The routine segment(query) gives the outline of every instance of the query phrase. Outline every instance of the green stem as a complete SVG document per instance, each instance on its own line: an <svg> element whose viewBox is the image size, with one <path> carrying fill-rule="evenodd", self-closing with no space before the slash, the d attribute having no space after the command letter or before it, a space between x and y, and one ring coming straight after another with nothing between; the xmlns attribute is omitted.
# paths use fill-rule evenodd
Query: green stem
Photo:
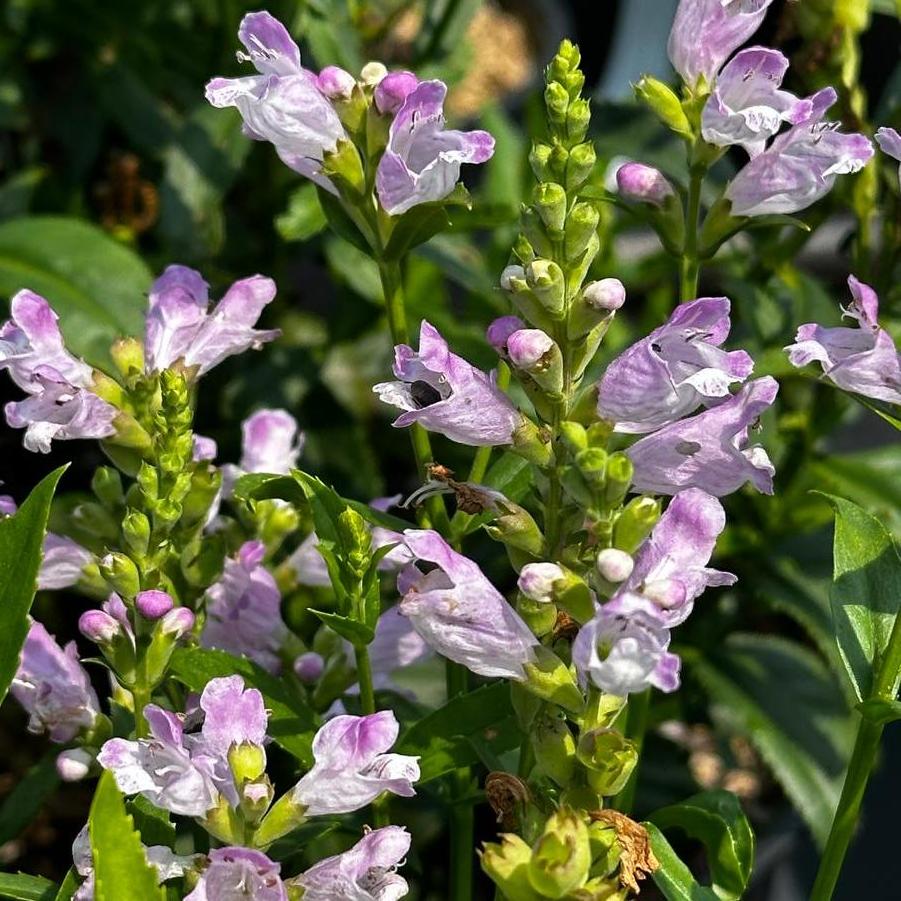
<svg viewBox="0 0 901 901"><path fill-rule="evenodd" d="M627 783L615 798L612 806L620 812L629 813L633 805L637 786L638 775L645 734L647 729L651 690L649 688L642 692L631 696L628 703L626 730L626 737L634 742L638 755L638 762L633 770Z"/></svg>
<svg viewBox="0 0 901 901"><path fill-rule="evenodd" d="M462 801L470 790L470 772L468 766L456 770L452 776L452 802L450 808L450 891L448 897L451 901L472 901L473 868L475 848L474 829L474 810L472 804ZM445 673L448 699L467 693L468 687L468 671L461 665L446 659Z"/></svg>
<svg viewBox="0 0 901 901"><path fill-rule="evenodd" d="M701 187L706 169L700 166L693 166L691 170L688 193L688 203L686 212L684 248L681 260L680 301L684 303L697 297L700 266L697 248Z"/></svg>
<svg viewBox="0 0 901 901"><path fill-rule="evenodd" d="M389 326L394 344L409 344L409 339L402 277L399 263L379 260L378 265ZM424 478L428 467L434 460L428 433L419 425L414 423L410 429L411 441L419 480ZM448 535L450 523L443 500L440 496L434 495L426 499L425 506L431 525L443 534Z"/></svg>
<svg viewBox="0 0 901 901"><path fill-rule="evenodd" d="M144 683L135 686L131 688L134 706L135 728L137 739L146 738L149 734L149 729L143 710L151 701L151 694Z"/></svg>
<svg viewBox="0 0 901 901"><path fill-rule="evenodd" d="M884 724L861 717L859 727L842 791L810 897L811 901L828 901L832 898L848 848L853 837L866 787L878 753ZM897 690L897 677L901 667L901 617L896 617L886 650L875 675L871 698L893 700Z"/></svg>

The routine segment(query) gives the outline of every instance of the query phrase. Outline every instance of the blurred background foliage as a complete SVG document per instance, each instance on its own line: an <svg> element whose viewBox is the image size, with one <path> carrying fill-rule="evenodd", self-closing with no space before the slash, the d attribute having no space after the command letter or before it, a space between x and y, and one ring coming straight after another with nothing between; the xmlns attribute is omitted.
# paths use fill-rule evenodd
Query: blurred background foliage
<svg viewBox="0 0 901 901"><path fill-rule="evenodd" d="M357 249L328 231L313 188L279 163L270 147L243 138L238 115L209 108L202 87L211 76L237 74L235 29L243 13L259 5L230 0L3 0L0 17L0 297L27 285L53 302L72 347L99 365L119 334L140 333L148 284L166 264L179 261L201 269L218 295L232 280L257 271L275 277L280 292L262 324L282 328L284 337L261 353L232 360L203 381L196 429L218 440L221 460L238 459L240 420L258 406L284 406L296 415L307 435L303 465L351 497L366 499L415 488L406 441L375 403L370 386L389 372L390 354L376 269ZM732 297L735 340L783 384L778 406L763 422L762 438L778 467L774 499L743 491L728 499L729 524L715 565L740 574L736 588L706 595L701 613L679 631L685 663L685 690L657 701L639 798L639 813L707 787L724 786L741 795L761 839L751 898L801 899L839 791L852 733L853 713L838 679L829 619L830 511L812 487L850 497L901 530L901 453L891 428L809 372L791 370L781 350L801 322L837 323L849 271L878 287L886 327L901 338L898 165L882 157L801 216L814 231L762 229L731 242L703 272L701 294ZM593 131L603 166L629 157L653 164L684 184L684 153L680 143L632 101L629 84L645 71L669 78L664 46L676 0L509 0L308 0L273 0L268 9L290 26L311 69L335 63L355 72L370 58L443 78L451 84L449 111L457 124L477 120L497 137L497 155L472 184L481 229L439 236L416 250L405 272L412 321L428 317L457 351L487 369L494 364L483 328L508 309L496 285L517 231L518 207L531 183L527 162L530 135L540 133L540 70L563 35L578 41L595 94ZM779 47L793 59L788 87L801 94L832 83L841 93L840 113L849 127L901 126L901 28L896 0L800 0L774 3L758 42ZM676 272L652 236L610 209L602 218L602 245L593 277L618 276L630 293L597 366L661 321L676 302ZM0 811L0 864L58 878L68 866L68 845L84 818L88 794L68 785L22 836L12 839L55 784L51 757L38 764ZM895 811L880 808L901 779L886 766L869 796L864 838L855 848L844 897L897 898L897 885L876 883ZM101 453L91 444L58 444L48 459L22 451L20 432L1 429L0 476L19 499L59 461L75 461L63 488L85 489ZM3 715L1 792L8 794L44 748L40 741L25 740L21 715L7 705ZM38 614L68 637L79 610L47 596L38 600ZM423 875L424 897L441 898L443 856L411 862ZM481 541L468 548L501 583L512 576L501 555ZM442 463L466 472L468 451L438 438L435 452ZM711 177L723 181L743 162L739 152L724 158ZM423 837L441 833L440 821L416 825ZM510 470L502 456L490 477L499 483ZM482 838L495 829L483 808ZM901 757L901 745L888 739L886 753ZM5 378L0 385L3 401L15 393Z"/></svg>

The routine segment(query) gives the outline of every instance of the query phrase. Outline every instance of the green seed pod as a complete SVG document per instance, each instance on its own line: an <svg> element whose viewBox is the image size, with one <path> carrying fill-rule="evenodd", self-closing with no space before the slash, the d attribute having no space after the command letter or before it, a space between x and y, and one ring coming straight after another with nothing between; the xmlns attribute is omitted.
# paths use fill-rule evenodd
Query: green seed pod
<svg viewBox="0 0 901 901"><path fill-rule="evenodd" d="M658 79L645 75L634 85L634 91L637 99L646 104L668 128L680 135L688 138L692 137L692 129L678 96L672 89Z"/></svg>
<svg viewBox="0 0 901 901"><path fill-rule="evenodd" d="M591 862L591 850L587 825L579 814L569 808L560 808L548 819L544 833L533 848L529 868L529 879L533 888L542 895L557 899L563 898L581 886L587 880Z"/></svg>
<svg viewBox="0 0 901 901"><path fill-rule="evenodd" d="M589 785L599 794L605 796L615 795L624 788L638 760L638 752L635 744L613 729L598 729L583 734L579 740L576 754L579 760L587 769L586 775Z"/></svg>

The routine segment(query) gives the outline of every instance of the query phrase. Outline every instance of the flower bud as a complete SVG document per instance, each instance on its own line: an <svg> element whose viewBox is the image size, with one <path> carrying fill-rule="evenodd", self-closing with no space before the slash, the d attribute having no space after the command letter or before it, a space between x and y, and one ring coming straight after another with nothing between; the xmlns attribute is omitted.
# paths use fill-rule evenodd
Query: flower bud
<svg viewBox="0 0 901 901"><path fill-rule="evenodd" d="M261 746L248 742L242 742L230 745L227 754L228 763L237 785L239 786L244 782L251 782L261 777L266 770L266 755L264 750Z"/></svg>
<svg viewBox="0 0 901 901"><path fill-rule="evenodd" d="M526 328L526 324L517 316L510 315L496 318L489 326L486 332L487 341L495 350L502 357L507 355L507 340L514 332ZM522 272L521 267L507 267L518 269Z"/></svg>
<svg viewBox="0 0 901 901"><path fill-rule="evenodd" d="M564 570L554 562L529 563L521 569L517 584L520 592L526 597L538 603L550 603L554 600L553 593L554 583L564 578Z"/></svg>
<svg viewBox="0 0 901 901"><path fill-rule="evenodd" d="M302 654L295 659L293 666L294 671L300 681L307 685L316 683L321 677L325 668L325 661L321 655L313 651Z"/></svg>
<svg viewBox="0 0 901 901"><path fill-rule="evenodd" d="M544 539L540 529L531 514L520 506L506 499L500 515L484 527L486 531L492 539L502 542L510 549L522 551L534 557L541 554L544 543Z"/></svg>
<svg viewBox="0 0 901 901"><path fill-rule="evenodd" d="M591 282L583 288L582 296L588 305L599 312L614 312L623 306L626 296L625 289L620 279L610 277Z"/></svg>
<svg viewBox="0 0 901 901"><path fill-rule="evenodd" d="M500 278L500 285L502 289L511 292L517 290L517 282L524 282L525 278L525 271L522 266L516 265L508 265L502 272Z"/></svg>
<svg viewBox="0 0 901 901"><path fill-rule="evenodd" d="M612 547L601 550L598 554L596 560L596 568L601 577L610 584L618 584L624 582L631 574L634 567L634 560L627 552Z"/></svg>
<svg viewBox="0 0 901 901"><path fill-rule="evenodd" d="M150 620L156 620L161 618L173 608L174 602L170 595L164 591L153 589L138 592L135 601L135 606L143 617Z"/></svg>
<svg viewBox="0 0 901 901"><path fill-rule="evenodd" d="M567 198L566 193L560 185L552 182L545 182L537 185L533 193L533 204L545 227L551 235L562 233L566 222L567 210Z"/></svg>
<svg viewBox="0 0 901 901"><path fill-rule="evenodd" d="M181 606L172 609L163 616L160 621L159 628L161 634L174 637L177 640L190 632L193 628L195 620L195 615L189 608Z"/></svg>
<svg viewBox="0 0 901 901"><path fill-rule="evenodd" d="M134 598L140 589L140 576L137 568L132 560L124 554L116 552L105 555L99 562L99 569L100 573L114 591L127 599Z"/></svg>
<svg viewBox="0 0 901 901"><path fill-rule="evenodd" d="M144 556L148 551L151 531L151 527L148 517L142 512L135 510L131 510L125 515L122 525L123 536L128 549L139 558Z"/></svg>
<svg viewBox="0 0 901 901"><path fill-rule="evenodd" d="M588 141L574 147L569 153L565 168L565 187L568 192L575 191L584 184L591 174L596 163L596 152L592 142Z"/></svg>
<svg viewBox="0 0 901 901"><path fill-rule="evenodd" d="M587 431L584 426L579 423L567 420L561 423L559 429L560 437L572 453L576 453L587 448L588 442Z"/></svg>
<svg viewBox="0 0 901 901"><path fill-rule="evenodd" d="M571 40L564 38L561 42L556 53L549 63L546 72L546 81L562 81L575 70L579 68L581 57L579 49Z"/></svg>
<svg viewBox="0 0 901 901"><path fill-rule="evenodd" d="M92 490L99 500L107 507L117 507L124 504L124 492L121 477L117 471L111 467L102 466L97 469L91 481Z"/></svg>
<svg viewBox="0 0 901 901"><path fill-rule="evenodd" d="M567 808L560 808L548 819L544 833L534 846L529 864L529 880L536 892L551 898L563 898L581 886L587 879L591 861L591 852L587 824L575 811Z"/></svg>
<svg viewBox="0 0 901 901"><path fill-rule="evenodd" d="M554 318L561 318L564 312L565 302L565 278L561 269L555 262L544 259L536 259L527 266L525 271L527 284L544 309Z"/></svg>
<svg viewBox="0 0 901 901"><path fill-rule="evenodd" d="M374 101L379 113L392 115L398 111L408 96L417 86L419 82L415 74L408 71L389 72L376 86L374 94Z"/></svg>
<svg viewBox="0 0 901 901"><path fill-rule="evenodd" d="M388 71L385 65L380 62L374 61L370 61L361 69L360 80L363 84L372 87L377 85L388 75Z"/></svg>
<svg viewBox="0 0 901 901"><path fill-rule="evenodd" d="M632 460L624 453L618 451L610 456L607 463L606 482L604 496L605 505L609 510L617 507L622 503L631 485L634 471Z"/></svg>
<svg viewBox="0 0 901 901"><path fill-rule="evenodd" d="M604 485L608 458L607 453L602 448L590 447L578 453L575 458L576 467L588 484L599 488Z"/></svg>
<svg viewBox="0 0 901 901"><path fill-rule="evenodd" d="M540 182L553 181L555 177L552 165L552 161L554 154L554 148L549 144L542 142L534 142L529 155L529 161L535 178Z"/></svg>
<svg viewBox="0 0 901 901"><path fill-rule="evenodd" d="M562 392L563 382L563 363L560 348L547 334L539 329L522 329L509 336L507 343L508 355L513 366L528 373L539 386L551 395L558 395Z"/></svg>
<svg viewBox="0 0 901 901"><path fill-rule="evenodd" d="M546 708L530 726L529 734L537 764L544 774L562 788L567 787L572 779L575 768L576 741L563 715L556 715Z"/></svg>
<svg viewBox="0 0 901 901"><path fill-rule="evenodd" d="M345 553L345 562L354 574L361 578L365 572L371 559L372 543L371 534L367 523L359 512L348 506L338 515L338 534Z"/></svg>
<svg viewBox="0 0 901 901"><path fill-rule="evenodd" d="M660 208L668 198L674 195L674 190L669 182L658 169L636 162L631 162L623 165L617 170L616 179L619 194L627 200L649 204Z"/></svg>
<svg viewBox="0 0 901 901"><path fill-rule="evenodd" d="M624 788L638 760L638 752L635 744L613 729L598 729L581 734L576 753L579 760L587 769L587 779L591 787L600 795L609 796L616 794Z"/></svg>
<svg viewBox="0 0 901 901"><path fill-rule="evenodd" d="M529 881L529 865L532 853L530 846L517 834L502 834L500 843L485 843L481 856L481 865L483 870L499 888L504 898L510 901L534 901L535 893Z"/></svg>
<svg viewBox="0 0 901 901"><path fill-rule="evenodd" d="M659 519L661 514L661 506L660 501L648 496L641 496L633 499L628 503L617 518L614 526L613 539L614 546L629 553L634 553L650 533L653 527Z"/></svg>
<svg viewBox="0 0 901 901"><path fill-rule="evenodd" d="M337 66L326 66L319 74L317 78L317 85L321 93L332 101L349 99L356 85L356 81L350 73Z"/></svg>
<svg viewBox="0 0 901 901"><path fill-rule="evenodd" d="M571 100L565 87L558 82L551 82L545 87L544 98L547 112L548 120L552 127L559 128L564 127L566 123L566 115Z"/></svg>
<svg viewBox="0 0 901 901"><path fill-rule="evenodd" d="M97 609L91 609L82 613L78 622L78 627L81 634L98 645L109 645L122 633L122 626L117 620L104 611Z"/></svg>
<svg viewBox="0 0 901 901"><path fill-rule="evenodd" d="M56 758L56 770L61 780L65 782L79 782L88 776L95 756L83 748L73 748L62 751Z"/></svg>
<svg viewBox="0 0 901 901"><path fill-rule="evenodd" d="M676 133L685 137L692 137L692 129L678 96L670 87L659 80L645 74L634 86L634 90L636 97L650 108L666 126Z"/></svg>
<svg viewBox="0 0 901 901"><path fill-rule="evenodd" d="M587 100L579 98L572 101L567 110L565 122L566 133L568 140L575 143L583 141L587 133L590 122L590 105Z"/></svg>
<svg viewBox="0 0 901 901"><path fill-rule="evenodd" d="M567 219L565 229L565 255L568 260L575 260L582 256L588 248L596 234L600 217L598 211L591 203L579 202L572 209Z"/></svg>
<svg viewBox="0 0 901 901"><path fill-rule="evenodd" d="M126 378L131 375L143 373L144 369L144 350L141 341L135 338L122 338L115 341L110 349L110 354L117 369Z"/></svg>

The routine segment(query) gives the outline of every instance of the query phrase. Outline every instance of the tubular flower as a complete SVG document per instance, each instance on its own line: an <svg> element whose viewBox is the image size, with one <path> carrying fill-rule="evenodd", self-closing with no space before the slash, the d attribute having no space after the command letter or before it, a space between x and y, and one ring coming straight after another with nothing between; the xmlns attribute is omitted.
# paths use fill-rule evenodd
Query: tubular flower
<svg viewBox="0 0 901 901"><path fill-rule="evenodd" d="M283 882L280 877L280 864L272 861L264 852L242 847L222 847L209 852L209 866L204 870L195 888L185 897L185 901L245 901L249 899L256 901L287 901L287 893Z"/></svg>

